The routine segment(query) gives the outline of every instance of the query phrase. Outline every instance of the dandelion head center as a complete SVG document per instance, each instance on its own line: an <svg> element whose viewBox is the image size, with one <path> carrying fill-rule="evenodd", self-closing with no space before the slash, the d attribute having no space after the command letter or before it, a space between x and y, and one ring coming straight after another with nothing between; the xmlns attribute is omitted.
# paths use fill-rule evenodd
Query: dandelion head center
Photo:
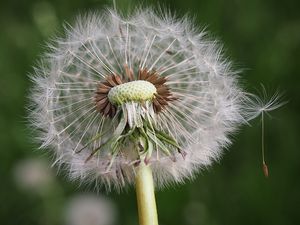
<svg viewBox="0 0 300 225"><path fill-rule="evenodd" d="M148 100L152 100L157 92L155 86L151 83L147 81L141 80L136 80L134 81L133 81L118 85L112 88L111 89L108 93L108 98L111 103L117 105L121 105L124 103L132 101L137 102L144 102Z"/></svg>
<svg viewBox="0 0 300 225"><path fill-rule="evenodd" d="M133 102L142 103L147 101L151 101L153 109L155 113L159 113L167 107L169 103L173 101L178 100L178 97L174 96L172 92L165 82L167 82L167 78L152 70L148 70L147 68L139 68L137 72L135 73L125 65L124 68L124 74L120 75L113 73L105 77L105 80L101 81L98 85L95 93L96 93L94 100L96 105L97 111L104 115L112 118L116 113L119 107L123 104L129 102Z"/></svg>

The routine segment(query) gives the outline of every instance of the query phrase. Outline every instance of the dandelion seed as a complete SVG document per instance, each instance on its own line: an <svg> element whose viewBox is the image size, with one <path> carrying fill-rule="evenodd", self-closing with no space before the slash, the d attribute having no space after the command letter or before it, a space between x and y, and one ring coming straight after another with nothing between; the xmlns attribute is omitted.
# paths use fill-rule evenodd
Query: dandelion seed
<svg viewBox="0 0 300 225"><path fill-rule="evenodd" d="M127 185L134 183L139 165L144 164L152 168L155 184L160 187L172 183L180 183L191 177L200 169L208 166L222 155L222 150L231 143L229 137L238 127L262 113L277 108L275 95L267 104L261 104L260 99L243 91L238 85L237 72L232 69L231 63L223 57L221 48L217 42L209 39L205 31L197 31L187 18L179 20L169 15L160 16L149 9L138 9L131 16L122 17L114 10L107 10L99 14L90 14L79 17L74 26L66 25L66 35L49 45L50 50L43 59L32 78L35 85L31 96L32 104L31 118L33 126L38 129L38 140L42 142L41 148L53 149L57 159L54 164L67 165L71 178L89 182L95 180L109 189L113 187L120 189Z"/></svg>
<svg viewBox="0 0 300 225"><path fill-rule="evenodd" d="M262 143L261 144L262 166L263 173L266 178L270 177L269 176L269 171L268 166L265 159L265 114L269 115L268 113L273 110L277 109L287 103L287 102L282 100L282 94L280 94L277 90L270 98L267 94L267 92L264 86L262 84L262 91L260 95L259 96L253 95L249 95L249 104L248 109L251 111L252 108L253 118L261 115L261 139Z"/></svg>

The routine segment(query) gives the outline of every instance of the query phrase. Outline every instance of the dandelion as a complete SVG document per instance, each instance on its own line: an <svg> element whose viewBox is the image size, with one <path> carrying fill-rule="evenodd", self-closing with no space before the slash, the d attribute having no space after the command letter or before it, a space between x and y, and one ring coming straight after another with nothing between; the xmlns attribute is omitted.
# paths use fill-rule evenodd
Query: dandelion
<svg viewBox="0 0 300 225"><path fill-rule="evenodd" d="M49 46L50 50L43 59L32 78L35 85L31 97L33 104L31 114L32 124L39 129L38 140L42 142L41 148L48 148L54 151L56 158L55 164L68 166L71 179L77 179L88 182L95 181L109 189L113 187L119 190L131 184L136 184L139 211L141 224L157 224L153 182L158 188L173 183L181 183L190 178L201 168L205 168L222 155L222 150L231 143L229 136L240 126L257 115L257 105L253 106L248 94L238 85L237 72L233 70L230 62L223 57L222 49L217 41L209 39L205 31L199 30L193 26L188 18L179 20L169 14L159 15L151 9L138 9L131 16L125 17L120 15L114 10L107 10L97 14L90 14L79 17L74 25L65 25L66 33L65 37L54 40Z"/></svg>
<svg viewBox="0 0 300 225"><path fill-rule="evenodd" d="M54 180L54 175L50 169L46 161L40 159L28 158L30 159L25 159L17 163L13 171L16 184L16 185L22 189L33 192L41 194L43 194L48 191L49 187L53 184Z"/></svg>
<svg viewBox="0 0 300 225"><path fill-rule="evenodd" d="M115 206L112 201L103 197L98 195L86 194L80 194L74 196L70 199L65 207L65 215L64 213L65 220L65 224L70 225L111 225L115 224L116 218L116 210Z"/></svg>

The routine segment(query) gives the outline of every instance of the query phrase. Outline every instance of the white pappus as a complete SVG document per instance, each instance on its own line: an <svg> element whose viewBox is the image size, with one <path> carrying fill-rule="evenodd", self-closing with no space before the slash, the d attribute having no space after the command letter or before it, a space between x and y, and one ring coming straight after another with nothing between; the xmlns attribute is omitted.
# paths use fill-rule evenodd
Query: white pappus
<svg viewBox="0 0 300 225"><path fill-rule="evenodd" d="M179 183L193 176L196 171L209 165L220 157L223 149L231 143L229 137L238 127L259 114L259 110L252 97L239 86L238 73L232 69L231 62L223 57L222 49L217 42L208 38L206 32L199 30L193 26L188 17L180 20L167 13L162 15L149 9L138 9L130 16L122 16L113 10L105 10L79 17L73 26L67 25L65 37L57 39L50 45L50 49L31 77L34 83L31 95L30 118L32 126L38 129L38 140L42 143L41 148L51 149L57 158L55 163L66 165L70 173L71 178L89 182L95 180L109 188L114 187L118 189L134 182L136 166L142 161L151 165L156 186L162 186L172 183Z"/></svg>

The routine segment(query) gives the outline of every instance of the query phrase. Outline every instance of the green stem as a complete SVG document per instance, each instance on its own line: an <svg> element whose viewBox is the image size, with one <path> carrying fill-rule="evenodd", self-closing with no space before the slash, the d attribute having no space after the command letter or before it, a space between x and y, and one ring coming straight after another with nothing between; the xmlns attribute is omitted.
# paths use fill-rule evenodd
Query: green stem
<svg viewBox="0 0 300 225"><path fill-rule="evenodd" d="M136 179L136 188L137 200L139 219L139 224L142 225L158 225L158 219L156 205L154 190L153 178L152 173L150 166L144 164L142 161L137 170Z"/></svg>

